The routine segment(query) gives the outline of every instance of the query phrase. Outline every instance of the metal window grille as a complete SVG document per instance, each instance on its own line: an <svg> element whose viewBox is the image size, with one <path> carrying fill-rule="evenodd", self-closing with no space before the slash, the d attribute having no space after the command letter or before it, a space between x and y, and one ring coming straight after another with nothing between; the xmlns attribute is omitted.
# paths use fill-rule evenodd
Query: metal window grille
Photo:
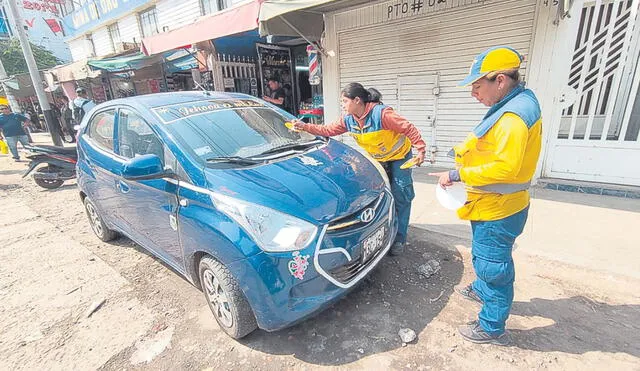
<svg viewBox="0 0 640 371"><path fill-rule="evenodd" d="M153 35L158 33L156 9L155 7L147 10L139 14L141 28L142 32L142 36L145 37Z"/></svg>

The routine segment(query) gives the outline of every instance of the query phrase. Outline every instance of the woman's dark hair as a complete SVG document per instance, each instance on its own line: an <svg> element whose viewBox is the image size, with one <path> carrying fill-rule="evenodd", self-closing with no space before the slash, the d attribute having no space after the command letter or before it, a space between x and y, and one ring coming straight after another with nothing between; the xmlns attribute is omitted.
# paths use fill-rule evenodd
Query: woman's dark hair
<svg viewBox="0 0 640 371"><path fill-rule="evenodd" d="M377 103L381 102L382 95L377 89L373 88L365 89L363 85L359 83L350 83L345 86L341 92L344 96L350 99L354 99L358 97L365 103L373 102Z"/></svg>

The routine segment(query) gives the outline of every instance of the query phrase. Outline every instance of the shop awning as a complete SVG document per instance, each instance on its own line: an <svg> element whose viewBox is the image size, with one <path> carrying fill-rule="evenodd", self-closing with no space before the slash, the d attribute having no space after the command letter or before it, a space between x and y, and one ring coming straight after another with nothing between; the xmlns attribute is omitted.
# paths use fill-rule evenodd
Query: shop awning
<svg viewBox="0 0 640 371"><path fill-rule="evenodd" d="M181 71L188 71L192 69L198 68L198 64L196 59L192 55L189 55L176 59L172 61L166 61L166 71L169 73L173 73Z"/></svg>
<svg viewBox="0 0 640 371"><path fill-rule="evenodd" d="M306 37L318 40L323 32L324 26L323 16L322 12L313 11L314 8L337 0L265 0L260 8L259 21L259 30L261 36L269 35L292 36L304 35Z"/></svg>
<svg viewBox="0 0 640 371"><path fill-rule="evenodd" d="M132 55L117 57L91 60L86 63L94 69L107 71L113 73L134 70L138 70L162 63L166 64L167 71L171 73L179 71L189 70L193 68L197 68L197 62L194 56L184 49L166 52L159 55L149 56L139 53Z"/></svg>
<svg viewBox="0 0 640 371"><path fill-rule="evenodd" d="M302 36L313 41L319 40L324 29L324 24L323 13L329 12L357 5L369 3L371 0L264 0L261 5L259 17L259 30L261 36L271 35L278 36Z"/></svg>
<svg viewBox="0 0 640 371"><path fill-rule="evenodd" d="M132 55L110 58L91 60L86 63L94 69L105 70L109 72L116 72L140 69L156 63L159 59L147 56L141 53L137 53Z"/></svg>
<svg viewBox="0 0 640 371"><path fill-rule="evenodd" d="M211 15L206 16L189 25L167 32L158 34L142 39L141 51L146 55L152 55L206 41L251 30L257 28L257 23L260 6L260 0L253 0Z"/></svg>
<svg viewBox="0 0 640 371"><path fill-rule="evenodd" d="M89 78L94 78L100 75L100 71L92 71L87 65L87 60L82 60L59 66L54 67L48 70L56 76L58 82L74 81L81 80Z"/></svg>

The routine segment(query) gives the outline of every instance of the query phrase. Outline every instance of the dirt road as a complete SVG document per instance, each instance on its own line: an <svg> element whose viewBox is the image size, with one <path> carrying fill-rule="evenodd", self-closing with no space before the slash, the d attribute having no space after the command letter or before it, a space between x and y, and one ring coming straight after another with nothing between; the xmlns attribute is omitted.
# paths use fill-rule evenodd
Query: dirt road
<svg viewBox="0 0 640 371"><path fill-rule="evenodd" d="M0 158L0 237L0 369L150 369L193 370L212 369L263 370L331 368L342 369L594 369L640 370L640 309L639 280L626 275L587 269L549 258L517 253L516 258L517 275L516 298L509 324L513 347L467 344L457 335L456 326L474 318L479 308L453 293L453 286L473 280L468 233L441 233L430 230L428 225L411 229L408 253L398 258L389 257L354 293L320 315L297 326L275 333L257 331L241 341L233 341L218 329L201 292L125 237L105 244L93 236L73 182L51 192L39 188L28 179L20 179L19 172L27 165ZM417 268L430 260L438 261L441 270L427 279ZM411 328L419 335L416 341L404 345L397 334L401 328Z"/></svg>

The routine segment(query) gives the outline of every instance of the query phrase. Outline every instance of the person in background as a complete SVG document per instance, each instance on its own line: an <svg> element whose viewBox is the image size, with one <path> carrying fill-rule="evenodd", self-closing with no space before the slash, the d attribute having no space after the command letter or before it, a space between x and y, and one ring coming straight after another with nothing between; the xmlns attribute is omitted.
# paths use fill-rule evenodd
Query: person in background
<svg viewBox="0 0 640 371"><path fill-rule="evenodd" d="M268 84L270 91L270 96L265 95L262 99L277 106L278 108L285 109L285 102L286 94L284 90L281 86L279 81L273 77L268 79Z"/></svg>
<svg viewBox="0 0 640 371"><path fill-rule="evenodd" d="M53 124L60 138L64 141L65 139L64 125L63 124L61 115L61 111L56 102L56 103L50 105L55 121ZM43 119L44 121L44 116Z"/></svg>
<svg viewBox="0 0 640 371"><path fill-rule="evenodd" d="M398 232L390 251L391 255L398 255L404 252L408 229L411 207L411 203L415 196L411 168L401 169L401 165L412 158L412 146L417 150L416 165L420 165L425 159L426 145L417 128L410 122L398 114L391 108L381 103L381 95L375 88L366 89L359 83L349 83L342 91L342 104L343 116L337 121L328 125L319 125L307 124L301 121L295 121L294 129L322 136L334 136L349 132L355 139L358 144L383 166L391 183L391 191L394 197L396 213L398 217Z"/></svg>
<svg viewBox="0 0 640 371"><path fill-rule="evenodd" d="M476 320L460 327L459 331L464 339L476 343L509 344L505 328L514 296L515 267L512 257L512 249L516 239L523 231L528 216L530 196L528 190L535 172L541 149L542 135L541 109L535 94L520 83L519 70L523 57L512 48L502 46L488 49L476 57L472 64L470 73L459 85L472 86L471 95L490 109L466 140L453 148L457 169L446 172L432 173L438 180L440 186L445 188L456 182L463 182L467 188L467 201L457 212L461 219L470 220L472 229L472 262L476 277L471 285L456 288L457 292L467 299L480 303L482 307Z"/></svg>
<svg viewBox="0 0 640 371"><path fill-rule="evenodd" d="M25 111L30 123L31 128L38 132L44 130L40 125L39 121L38 116L32 107L28 107Z"/></svg>
<svg viewBox="0 0 640 371"><path fill-rule="evenodd" d="M73 116L72 111L69 105L69 98L64 95L60 97L60 123L63 129L71 138L70 143L75 142L76 133L74 129Z"/></svg>
<svg viewBox="0 0 640 371"><path fill-rule="evenodd" d="M16 162L20 162L20 158L17 146L18 142L22 144L23 148L29 144L28 136L24 128L29 122L28 116L21 114L12 113L10 109L7 105L0 105L0 130L2 131L2 135L6 140L8 146L13 158Z"/></svg>
<svg viewBox="0 0 640 371"><path fill-rule="evenodd" d="M76 90L77 97L72 101L71 106L73 119L75 124L79 125L83 118L86 113L96 106L95 102L88 98L87 93L85 89L79 86Z"/></svg>

